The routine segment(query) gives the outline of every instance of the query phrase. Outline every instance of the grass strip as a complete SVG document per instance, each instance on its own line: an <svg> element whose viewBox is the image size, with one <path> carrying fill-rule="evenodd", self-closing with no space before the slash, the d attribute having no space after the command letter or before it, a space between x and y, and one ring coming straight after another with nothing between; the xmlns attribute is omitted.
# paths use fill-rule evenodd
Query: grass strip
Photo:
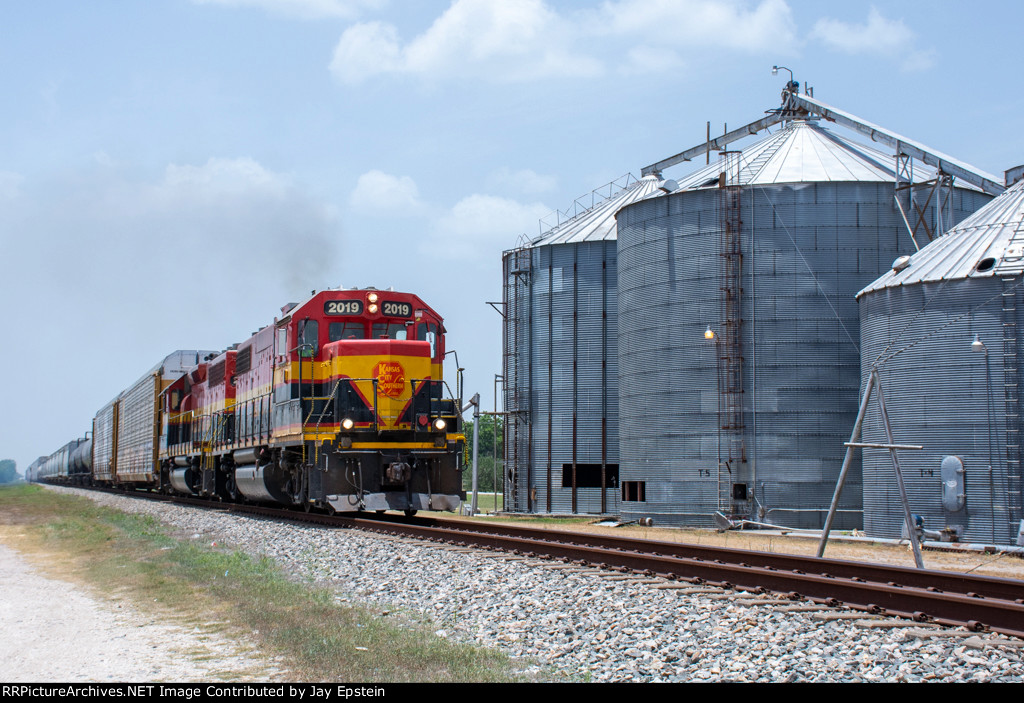
<svg viewBox="0 0 1024 703"><path fill-rule="evenodd" d="M379 609L337 603L331 590L291 581L275 562L173 536L165 525L152 517L100 507L88 499L60 494L30 485L0 487L0 523L19 527L33 550L73 562L76 573L105 592L129 593L135 602L153 603L167 614L198 626L221 622L234 636L245 638L285 664L295 681L421 682L500 682L517 680L507 655L439 638L423 625L406 616L384 616Z"/></svg>

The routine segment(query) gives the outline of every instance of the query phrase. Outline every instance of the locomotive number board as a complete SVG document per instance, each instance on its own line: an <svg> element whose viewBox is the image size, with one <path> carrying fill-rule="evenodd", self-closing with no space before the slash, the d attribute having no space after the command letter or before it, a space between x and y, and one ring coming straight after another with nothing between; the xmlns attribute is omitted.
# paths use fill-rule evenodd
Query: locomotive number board
<svg viewBox="0 0 1024 703"><path fill-rule="evenodd" d="M407 318L412 316L412 307L411 303L391 301L382 301L381 313L386 316L403 317Z"/></svg>
<svg viewBox="0 0 1024 703"><path fill-rule="evenodd" d="M358 315L362 314L363 308L363 303L359 300L333 300L324 302L324 313L327 315Z"/></svg>

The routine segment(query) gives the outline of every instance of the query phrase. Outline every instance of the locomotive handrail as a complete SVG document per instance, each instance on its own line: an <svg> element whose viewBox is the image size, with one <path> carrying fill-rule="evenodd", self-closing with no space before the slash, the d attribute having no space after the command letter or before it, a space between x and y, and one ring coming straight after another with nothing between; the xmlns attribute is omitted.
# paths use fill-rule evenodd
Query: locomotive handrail
<svg viewBox="0 0 1024 703"><path fill-rule="evenodd" d="M335 381L334 387L330 395L326 398L320 397L315 397L310 400L325 400L327 401L321 410L320 415L316 424L315 434L319 435L319 430L327 408L333 400L334 400L341 383L342 379L340 378ZM312 417L314 405L315 404L311 403L310 414L308 419Z"/></svg>
<svg viewBox="0 0 1024 703"><path fill-rule="evenodd" d="M435 400L432 396L428 396L428 414L438 418L444 418L457 419L461 415L453 408L451 412L445 412L442 406L446 403L455 403L455 399L451 397L444 398L442 393L442 397L437 398L436 416L434 405ZM422 390L422 384L437 384L446 388L450 394L451 390L443 380L429 379L411 379L412 391L412 405L415 412L416 406L416 395L417 393L416 384L419 383ZM414 433L420 431L414 420L412 424Z"/></svg>

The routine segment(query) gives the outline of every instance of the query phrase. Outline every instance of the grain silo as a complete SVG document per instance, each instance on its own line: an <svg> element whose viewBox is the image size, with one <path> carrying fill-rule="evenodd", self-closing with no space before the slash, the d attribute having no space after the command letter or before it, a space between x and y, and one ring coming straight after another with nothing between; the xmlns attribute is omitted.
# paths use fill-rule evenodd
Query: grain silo
<svg viewBox="0 0 1024 703"><path fill-rule="evenodd" d="M1021 423L1021 333L1024 329L1024 182L1018 182L999 197L919 252L894 262L893 269L859 293L862 327L862 376L865 383L872 369L877 367L894 442L922 446L923 450L898 452L911 513L921 516L929 537L1001 544L1019 543L1022 526ZM904 509L888 450L863 449L865 531L873 536L898 537L903 533ZM870 398L863 428L864 442L886 442L879 405Z"/></svg>
<svg viewBox="0 0 1024 703"><path fill-rule="evenodd" d="M627 176L576 201L574 211L556 214L556 222L540 236L503 255L504 380L506 476L505 507L510 511L558 513L609 513L618 511L618 430L616 250L615 213L625 205L654 193L662 182L654 176L639 179Z"/></svg>
<svg viewBox="0 0 1024 703"><path fill-rule="evenodd" d="M716 511L728 517L799 527L822 526L857 410L860 360L857 291L887 269L892 260L974 212L991 196L971 184L972 169L801 94L791 82L782 107L765 118L644 170L645 175L717 149L721 159L680 180L679 189L627 205L618 213L620 473L622 518L650 517L662 524L713 525ZM860 470L855 466L835 526L850 527L861 525ZM830 119L894 147L894 154L861 144L822 126ZM778 123L782 128L741 151L726 151L725 145Z"/></svg>

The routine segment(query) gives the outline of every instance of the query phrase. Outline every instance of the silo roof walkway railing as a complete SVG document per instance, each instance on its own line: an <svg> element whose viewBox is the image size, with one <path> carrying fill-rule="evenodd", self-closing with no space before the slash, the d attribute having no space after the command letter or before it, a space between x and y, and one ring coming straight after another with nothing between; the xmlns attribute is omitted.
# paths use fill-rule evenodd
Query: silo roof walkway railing
<svg viewBox="0 0 1024 703"><path fill-rule="evenodd" d="M810 96L788 90L783 92L783 104L765 117L702 143L643 168L641 176L660 175L664 169L709 153L722 150L729 144L786 121L818 117L865 135L873 141L884 144L895 150L897 158L909 156L992 195L999 195L1006 189L998 178L961 161L820 101Z"/></svg>

